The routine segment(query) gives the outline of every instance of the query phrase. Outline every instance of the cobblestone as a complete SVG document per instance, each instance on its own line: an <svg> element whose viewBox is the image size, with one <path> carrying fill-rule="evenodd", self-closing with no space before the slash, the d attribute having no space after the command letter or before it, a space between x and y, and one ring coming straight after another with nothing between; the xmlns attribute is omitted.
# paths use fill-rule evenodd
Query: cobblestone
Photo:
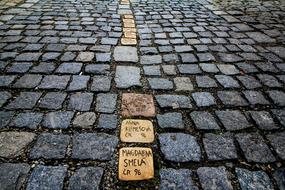
<svg viewBox="0 0 285 190"><path fill-rule="evenodd" d="M24 152L24 150L34 139L36 135L34 133L24 132L1 132L0 135L0 141L1 145L0 150L0 157L9 158L14 158L20 155Z"/></svg>
<svg viewBox="0 0 285 190"><path fill-rule="evenodd" d="M274 162L275 160L275 158L271 152L269 148L266 144L264 140L260 135L256 133L248 134L241 133L236 135L237 141L238 141L240 146L244 153L246 158L249 162L254 162L267 163Z"/></svg>
<svg viewBox="0 0 285 190"><path fill-rule="evenodd" d="M30 190L35 190L40 188L43 189L50 189L59 190L63 188L64 183L64 179L67 174L67 168L63 166L48 166L38 165L38 166L34 168L28 182L27 189Z"/></svg>
<svg viewBox="0 0 285 190"><path fill-rule="evenodd" d="M252 0L248 1L234 0L181 0L161 1L131 0L92 1L88 0L76 1L30 0L1 0L0 8L0 135L4 141L0 143L1 155L0 173L4 171L5 175L0 176L0 189L185 189L279 189L284 189L284 157L285 95L284 14L285 6L282 0ZM147 147L152 149L154 165L154 179L135 182L126 182L119 179L117 162L119 149L125 147ZM154 141L147 144L133 142L127 143L119 140L121 123L126 119L138 119L152 122L154 129Z"/></svg>
<svg viewBox="0 0 285 190"><path fill-rule="evenodd" d="M47 133L43 133L38 137L37 141L29 155L30 158L33 159L37 159L41 158L48 159L63 159L65 156L70 138L68 135L55 135Z"/></svg>
<svg viewBox="0 0 285 190"><path fill-rule="evenodd" d="M172 113L158 114L157 117L159 127L164 128L175 128L179 129L184 128L184 123L181 114L176 112L170 112Z"/></svg>
<svg viewBox="0 0 285 190"><path fill-rule="evenodd" d="M219 135L209 133L207 134L206 134L204 139L203 140L204 145L207 155L210 160L221 160L236 159L238 158L236 149L234 143L233 137L229 134Z"/></svg>
<svg viewBox="0 0 285 190"><path fill-rule="evenodd" d="M27 179L29 171L30 171L30 167L29 165L24 163L24 164L23 164L4 163L0 164L0 188L3 189L14 189L18 190L23 187L24 187L24 184Z"/></svg>
<svg viewBox="0 0 285 190"><path fill-rule="evenodd" d="M196 138L190 135L181 133L165 133L159 135L159 140L161 148L161 150L165 158L166 159L171 161L178 162L200 161L201 157L201 151L199 146L196 140Z"/></svg>
<svg viewBox="0 0 285 190"><path fill-rule="evenodd" d="M82 134L76 134L73 138L73 145L72 158L76 159L85 160L91 159L92 160L100 160L102 161L107 160L111 160L113 154L116 147L118 143L118 141L117 137L110 135L102 133L86 133Z"/></svg>
<svg viewBox="0 0 285 190"><path fill-rule="evenodd" d="M87 189L94 190L99 189L101 180L103 176L103 168L97 167L83 167L79 169L78 169L73 176L71 176L70 180L69 189L72 190Z"/></svg>
<svg viewBox="0 0 285 190"><path fill-rule="evenodd" d="M191 171L187 169L181 169L177 170L169 168L170 169L162 169L160 172L161 183L159 188L162 190L166 190L173 189L171 190L178 189L184 190L191 189L195 190L199 188L193 184L192 176L193 175Z"/></svg>
<svg viewBox="0 0 285 190"><path fill-rule="evenodd" d="M225 167L200 167L202 168L198 168L197 173L203 189L213 189L211 188L218 189L225 189L229 190L233 189L233 188L229 179L228 180L228 175Z"/></svg>
<svg viewBox="0 0 285 190"><path fill-rule="evenodd" d="M261 189L273 189L273 186L267 174L263 171L250 171L246 169L240 168L236 168L236 173L238 177L239 182L241 187L241 189L254 189L257 187Z"/></svg>

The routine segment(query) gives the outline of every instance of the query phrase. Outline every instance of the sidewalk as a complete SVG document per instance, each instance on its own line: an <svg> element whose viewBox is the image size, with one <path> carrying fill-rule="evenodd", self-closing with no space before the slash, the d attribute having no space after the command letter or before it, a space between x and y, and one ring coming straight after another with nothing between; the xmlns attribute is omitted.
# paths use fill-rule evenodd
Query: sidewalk
<svg viewBox="0 0 285 190"><path fill-rule="evenodd" d="M163 190L214 189L285 189L285 89L285 3L281 0L274 1L174 0L26 0L0 3L0 185L0 189L26 189L30 190L49 189L110 189L159 189ZM150 149L123 149L129 147L141 147ZM124 181L139 178L148 179L141 181ZM119 153L122 162L119 169Z"/></svg>

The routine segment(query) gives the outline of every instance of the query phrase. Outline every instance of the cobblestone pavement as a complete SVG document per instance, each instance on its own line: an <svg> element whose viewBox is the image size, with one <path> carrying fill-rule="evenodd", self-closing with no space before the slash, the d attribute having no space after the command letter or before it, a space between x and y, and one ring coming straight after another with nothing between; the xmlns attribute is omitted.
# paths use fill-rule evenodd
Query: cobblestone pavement
<svg viewBox="0 0 285 190"><path fill-rule="evenodd" d="M0 189L54 189L176 189L180 190L187 189L285 189L285 90L285 2L281 0L170 0L131 0L131 4L122 4L117 0L27 0L14 2L0 1L0 160ZM154 154L155 177L149 181L127 182L118 180L118 148L133 146L151 147ZM120 123L127 114L132 114L131 118L149 119L154 123L155 140L152 144L134 143L122 143L119 138ZM123 46L121 39L123 31L122 14L135 15L137 45ZM154 108L151 102L147 105L152 112L144 113L145 117L139 115L138 103L128 95L122 101L123 93L150 94L154 99ZM121 106L128 111L122 112ZM149 98L140 103L148 102Z"/></svg>

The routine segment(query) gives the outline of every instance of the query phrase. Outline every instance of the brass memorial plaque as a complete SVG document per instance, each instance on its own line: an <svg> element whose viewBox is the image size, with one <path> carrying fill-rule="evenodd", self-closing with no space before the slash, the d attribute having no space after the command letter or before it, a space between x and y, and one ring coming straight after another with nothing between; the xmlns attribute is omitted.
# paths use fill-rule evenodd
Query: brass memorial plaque
<svg viewBox="0 0 285 190"><path fill-rule="evenodd" d="M154 140L154 131L152 122L148 120L130 119L125 119L127 120L123 120L121 127L120 138L122 142L129 142L148 143L152 143Z"/></svg>
<svg viewBox="0 0 285 190"><path fill-rule="evenodd" d="M119 152L119 179L122 180L126 181L139 180L145 180L153 178L154 176L153 156L152 151L150 148L133 147L130 147L126 148L121 148Z"/></svg>

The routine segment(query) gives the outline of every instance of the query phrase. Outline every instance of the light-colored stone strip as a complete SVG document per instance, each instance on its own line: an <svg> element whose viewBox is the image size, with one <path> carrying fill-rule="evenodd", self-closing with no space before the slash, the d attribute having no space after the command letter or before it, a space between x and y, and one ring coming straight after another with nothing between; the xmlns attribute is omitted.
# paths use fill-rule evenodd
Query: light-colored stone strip
<svg viewBox="0 0 285 190"><path fill-rule="evenodd" d="M136 26L133 14L130 8L131 5L129 0L121 0L120 5L119 7L123 9L120 11L123 24L123 35L121 39L121 44L124 45L137 45L137 33Z"/></svg>

